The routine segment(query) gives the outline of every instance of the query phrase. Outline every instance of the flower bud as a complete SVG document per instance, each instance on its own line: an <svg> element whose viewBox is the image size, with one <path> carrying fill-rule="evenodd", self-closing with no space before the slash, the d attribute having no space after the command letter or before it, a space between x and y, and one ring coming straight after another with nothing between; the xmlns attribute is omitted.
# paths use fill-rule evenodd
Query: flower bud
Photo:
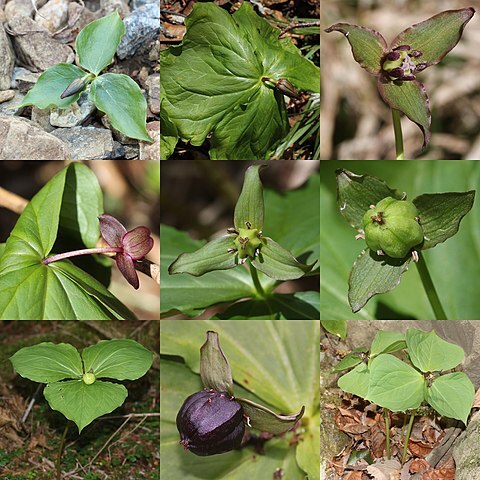
<svg viewBox="0 0 480 480"><path fill-rule="evenodd" d="M96 379L95 375L92 373L85 373L83 376L83 380L86 385L90 385L94 383Z"/></svg>
<svg viewBox="0 0 480 480"><path fill-rule="evenodd" d="M231 396L227 393L214 390L203 390L188 397L185 401L177 414L176 425L181 437L180 444L186 449L197 455L204 456L224 453L240 447L245 430L244 414L242 406Z"/></svg>
<svg viewBox="0 0 480 480"><path fill-rule="evenodd" d="M258 229L254 229L246 228L248 229L238 228L239 234L234 241L235 247L237 248L240 260L241 259L249 257L253 259L256 255L255 253L257 249L260 249L262 245L261 234Z"/></svg>
<svg viewBox="0 0 480 480"><path fill-rule="evenodd" d="M86 84L84 78L76 78L70 83L60 96L61 100L67 97L72 96L81 91L85 88Z"/></svg>
<svg viewBox="0 0 480 480"><path fill-rule="evenodd" d="M365 234L365 241L370 249L376 251L382 250L387 255L393 258L404 258L412 248L420 244L423 240L423 230L418 221L418 212L413 202L397 200L391 197L386 197L365 213L363 219L363 226Z"/></svg>
<svg viewBox="0 0 480 480"><path fill-rule="evenodd" d="M297 98L295 99L301 98L294 86L286 79L282 78L278 80L276 84L276 88L285 95L286 95L292 98Z"/></svg>

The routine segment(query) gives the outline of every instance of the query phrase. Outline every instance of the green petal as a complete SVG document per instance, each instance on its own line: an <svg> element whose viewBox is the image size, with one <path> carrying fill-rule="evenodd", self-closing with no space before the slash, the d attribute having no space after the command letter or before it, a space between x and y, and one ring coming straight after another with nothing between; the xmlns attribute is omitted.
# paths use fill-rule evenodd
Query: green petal
<svg viewBox="0 0 480 480"><path fill-rule="evenodd" d="M392 49L400 45L410 45L412 49L422 51L422 56L418 58L418 62L425 62L428 66L438 64L447 53L455 47L462 35L465 26L473 16L475 11L472 7L455 10L450 10L442 12L401 32L393 41L391 47Z"/></svg>
<svg viewBox="0 0 480 480"><path fill-rule="evenodd" d="M208 272L216 270L224 270L232 268L236 266L236 255L227 252L227 248L234 248L234 240L237 235L225 235L209 242L195 252L180 254L177 258L168 268L169 274L187 273L194 276L200 276Z"/></svg>
<svg viewBox="0 0 480 480"><path fill-rule="evenodd" d="M424 137L423 148L427 146L430 140L431 134L430 128L431 122L431 115L429 105L429 98L423 85L416 80L399 82L399 84L392 82L381 76L378 82L378 89L381 96L386 103L392 108L402 112L412 121L417 124L422 131Z"/></svg>
<svg viewBox="0 0 480 480"><path fill-rule="evenodd" d="M264 220L264 211L263 190L261 181L259 176L259 172L263 165L252 165L247 170L245 174L242 190L235 207L234 216L234 224L236 229L245 228L246 222L250 223L252 229L262 230Z"/></svg>
<svg viewBox="0 0 480 480"><path fill-rule="evenodd" d="M381 71L381 60L383 56L387 51L387 45L385 40L381 34L375 30L347 23L336 23L324 31L328 33L335 31L343 33L351 45L353 55L355 60L365 69L371 74L375 75L379 75Z"/></svg>

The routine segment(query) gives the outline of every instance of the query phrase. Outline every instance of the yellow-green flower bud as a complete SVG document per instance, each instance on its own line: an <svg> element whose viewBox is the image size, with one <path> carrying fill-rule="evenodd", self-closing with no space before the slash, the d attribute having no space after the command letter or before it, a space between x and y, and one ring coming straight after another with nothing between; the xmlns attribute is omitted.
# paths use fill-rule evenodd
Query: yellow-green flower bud
<svg viewBox="0 0 480 480"><path fill-rule="evenodd" d="M261 247L262 243L260 232L256 229L247 229L239 228L238 230L239 234L234 241L234 243L238 251L239 258L244 259L242 258L250 257L253 259L255 256L255 250Z"/></svg>
<svg viewBox="0 0 480 480"><path fill-rule="evenodd" d="M96 378L94 374L92 373L85 373L83 376L83 380L85 384L89 385L94 383L96 380Z"/></svg>

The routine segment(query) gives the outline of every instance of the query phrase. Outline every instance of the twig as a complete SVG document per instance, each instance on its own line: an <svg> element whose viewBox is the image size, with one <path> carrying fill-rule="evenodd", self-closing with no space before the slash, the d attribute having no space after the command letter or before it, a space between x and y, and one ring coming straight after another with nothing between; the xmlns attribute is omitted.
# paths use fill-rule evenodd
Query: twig
<svg viewBox="0 0 480 480"><path fill-rule="evenodd" d="M320 21L316 21L314 22L304 22L293 24L290 25L284 28L279 35L278 38L282 38L288 31L298 28L308 27L312 26L316 26L320 27Z"/></svg>
<svg viewBox="0 0 480 480"><path fill-rule="evenodd" d="M35 392L26 409L21 419L21 423L25 423L31 410L32 410L34 404L36 400L36 397L43 386L43 384L39 384Z"/></svg>
<svg viewBox="0 0 480 480"><path fill-rule="evenodd" d="M27 200L1 187L0 188L0 206L12 211L20 215L28 203Z"/></svg>
<svg viewBox="0 0 480 480"><path fill-rule="evenodd" d="M139 261L134 262L135 269L145 274L150 277L158 284L160 284L160 270L159 265L154 263L147 259L144 259Z"/></svg>

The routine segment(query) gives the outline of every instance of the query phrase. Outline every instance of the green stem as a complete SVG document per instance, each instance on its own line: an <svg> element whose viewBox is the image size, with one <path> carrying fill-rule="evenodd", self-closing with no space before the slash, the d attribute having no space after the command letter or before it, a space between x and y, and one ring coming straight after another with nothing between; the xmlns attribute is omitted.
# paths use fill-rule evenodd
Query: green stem
<svg viewBox="0 0 480 480"><path fill-rule="evenodd" d="M250 263L249 268L252 279L256 289L259 296L264 298L266 295L260 282L258 276L257 271L254 266Z"/></svg>
<svg viewBox="0 0 480 480"><path fill-rule="evenodd" d="M389 461L391 457L390 444L390 436L389 415L389 411L386 407L385 409L384 407L385 430L386 436L386 452L387 458Z"/></svg>
<svg viewBox="0 0 480 480"><path fill-rule="evenodd" d="M416 413L416 409L411 415L405 439L403 452L401 465L402 464L403 465L406 459L408 446L409 441L412 429L414 418Z"/></svg>
<svg viewBox="0 0 480 480"><path fill-rule="evenodd" d="M56 467L56 480L61 480L61 460L65 443L65 441L69 426L68 421L67 423L61 438L59 447L58 449Z"/></svg>
<svg viewBox="0 0 480 480"><path fill-rule="evenodd" d="M447 320L447 317L442 305L439 297L437 293L434 285L426 264L421 252L419 250L418 255L419 259L417 263L417 268L423 285L429 301L434 313L437 320Z"/></svg>
<svg viewBox="0 0 480 480"><path fill-rule="evenodd" d="M392 109L392 115L394 130L395 137L396 159L399 160L404 160L404 154L403 137L399 111L395 109Z"/></svg>

